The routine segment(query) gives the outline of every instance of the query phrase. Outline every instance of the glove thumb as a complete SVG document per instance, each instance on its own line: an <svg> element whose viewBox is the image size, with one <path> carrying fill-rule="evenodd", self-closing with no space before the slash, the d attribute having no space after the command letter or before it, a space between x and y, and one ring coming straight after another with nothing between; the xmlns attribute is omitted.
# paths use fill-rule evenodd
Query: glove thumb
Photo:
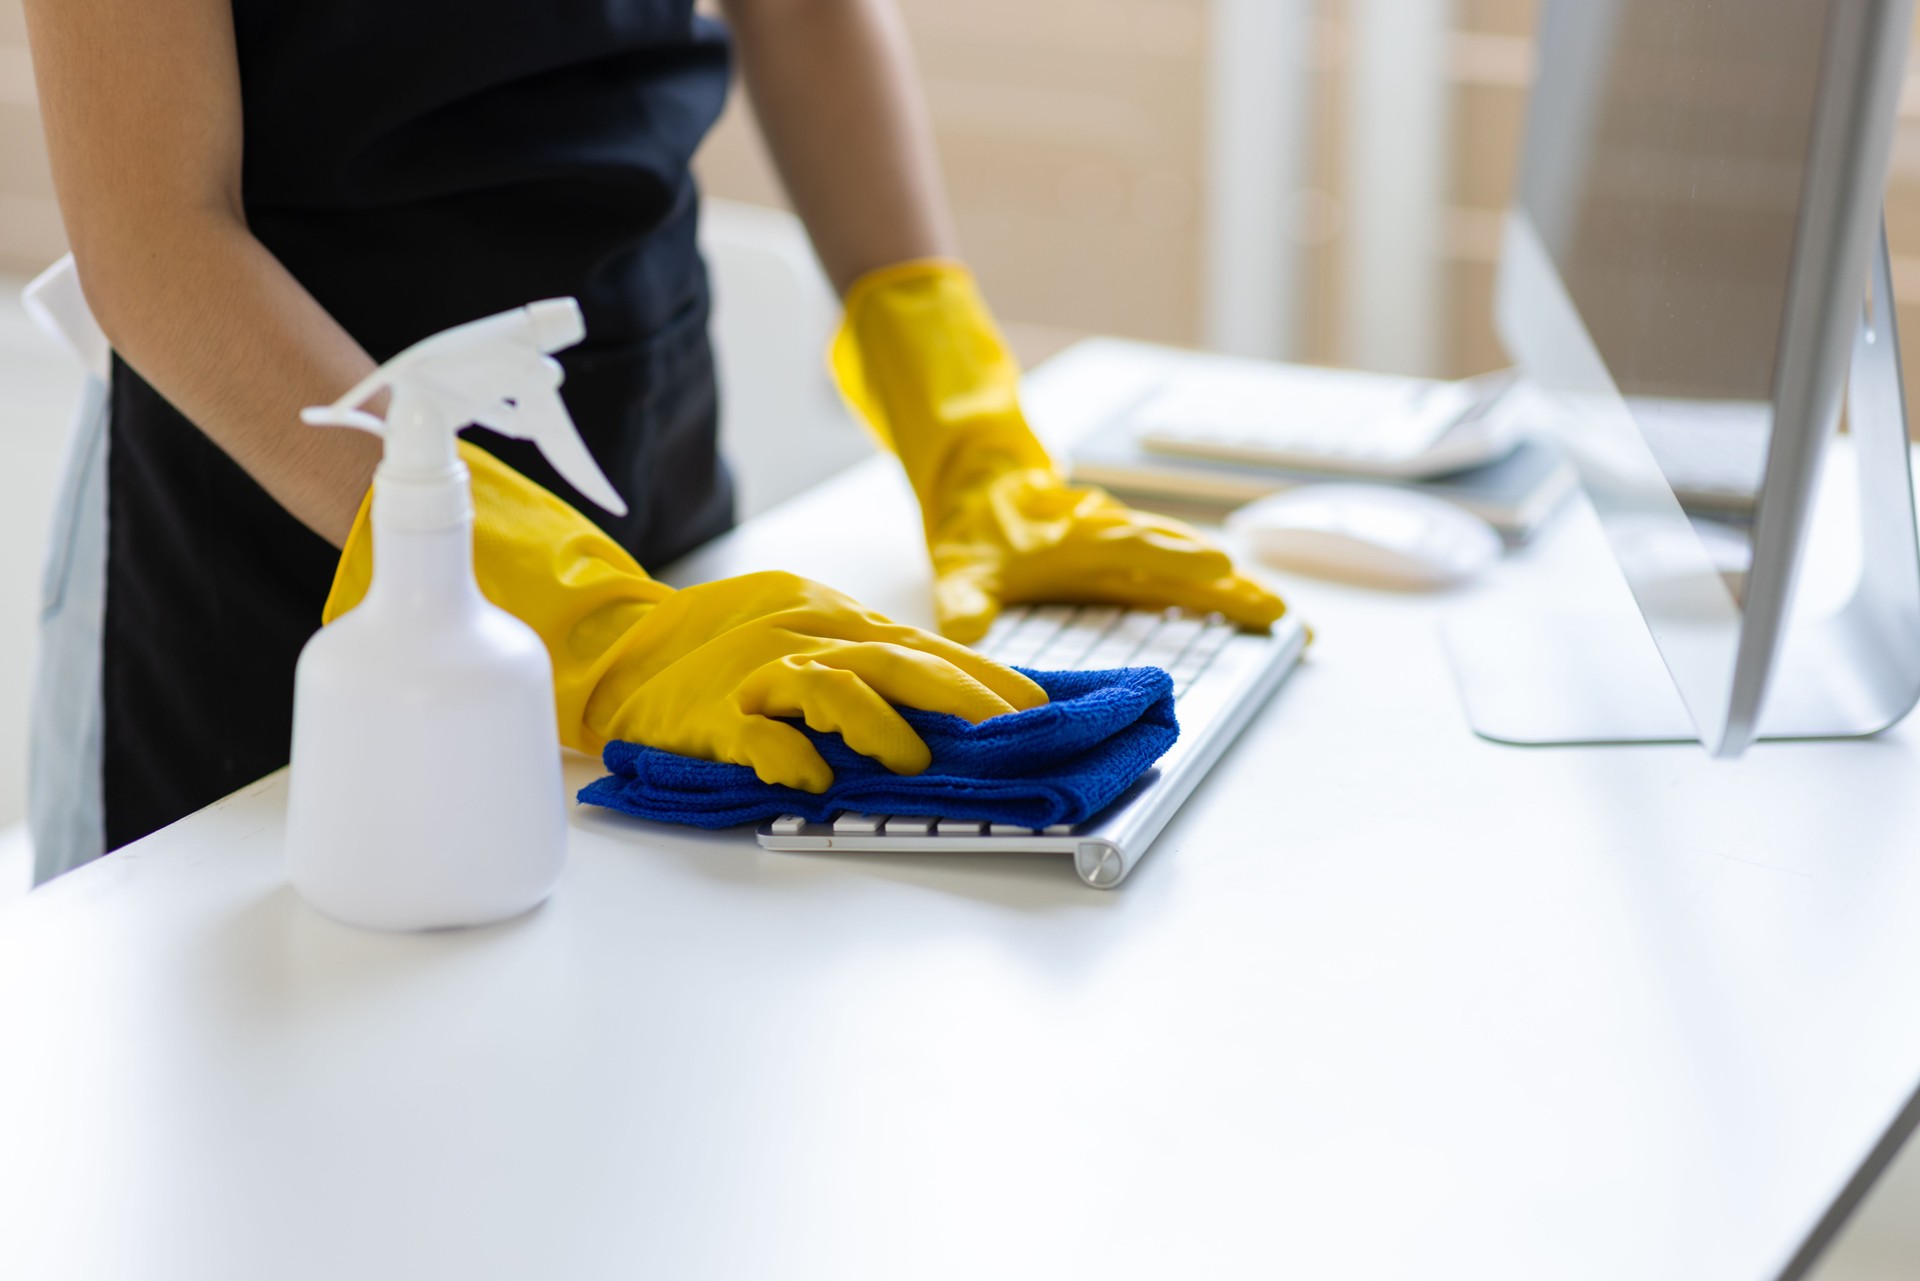
<svg viewBox="0 0 1920 1281"><path fill-rule="evenodd" d="M971 645L985 635L1000 612L1002 604L998 573L990 566L969 560L944 567L937 572L934 586L936 615L939 631L949 639Z"/></svg>

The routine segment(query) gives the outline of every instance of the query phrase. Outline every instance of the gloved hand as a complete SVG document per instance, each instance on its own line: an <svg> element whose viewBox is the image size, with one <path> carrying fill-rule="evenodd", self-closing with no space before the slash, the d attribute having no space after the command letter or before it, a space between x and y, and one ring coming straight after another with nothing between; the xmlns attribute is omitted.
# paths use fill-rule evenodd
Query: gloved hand
<svg viewBox="0 0 1920 1281"><path fill-rule="evenodd" d="M820 794L832 781L832 771L802 732L776 718L795 717L818 731L839 732L850 747L897 773L916 774L930 765L930 752L894 705L956 714L973 722L1046 703L1045 693L1027 678L942 637L885 619L831 588L785 573L750 574L677 591L650 578L623 548L563 501L476 447L461 443L461 453L473 476L475 572L484 595L538 632L552 657L561 742L597 754L610 739L633 741L685 755L750 766L761 780ZM373 573L368 504L363 504L343 553L322 619L330 622L363 599Z"/></svg>
<svg viewBox="0 0 1920 1281"><path fill-rule="evenodd" d="M835 377L850 406L900 459L920 502L935 573L936 611L942 633L969 642L984 635L1004 602L1103 602L1148 607L1175 605L1202 612L1217 611L1244 627L1264 629L1285 612L1281 598L1235 570L1228 556L1181 522L1136 512L1098 489L1068 485L1026 424L1018 399L1018 370L965 267L945 260L918 260L871 272L852 286L831 355Z"/></svg>

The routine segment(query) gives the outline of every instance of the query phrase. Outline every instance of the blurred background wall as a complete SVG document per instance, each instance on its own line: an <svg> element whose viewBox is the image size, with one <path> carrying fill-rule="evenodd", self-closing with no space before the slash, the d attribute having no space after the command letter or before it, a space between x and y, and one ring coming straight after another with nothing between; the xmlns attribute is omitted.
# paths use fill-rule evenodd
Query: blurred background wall
<svg viewBox="0 0 1920 1281"><path fill-rule="evenodd" d="M1489 317L1503 209L1513 183L1528 84L1536 0L901 0L924 75L965 251L1029 360L1085 333L1101 332L1297 359L1450 375L1479 373L1507 362ZM1904 96L1888 207L1909 369L1920 368L1920 79ZM781 196L738 97L701 157L707 191L731 198L779 205ZM1235 289L1268 293L1265 326L1220 296ZM1910 415L1920 425L1920 379L1909 379Z"/></svg>
<svg viewBox="0 0 1920 1281"><path fill-rule="evenodd" d="M1207 0L902 0L937 130L943 166L965 249L1002 319L1022 330L1022 346L1033 353L1087 332L1118 332L1171 342L1193 342L1199 330L1205 169ZM758 203L784 204L742 95L737 93L699 160L703 185L712 194Z"/></svg>
<svg viewBox="0 0 1920 1281"><path fill-rule="evenodd" d="M1502 209L1512 184L1527 86L1536 0L900 0L920 60L965 250L1028 357L1094 331L1316 361L1465 376L1505 363L1489 315ZM63 251L38 124L18 0L0 0L0 270L31 274ZM1920 79L1904 98L1889 209L1911 368L1920 362ZM738 94L699 160L704 186L713 195L776 207L785 203Z"/></svg>
<svg viewBox="0 0 1920 1281"><path fill-rule="evenodd" d="M0 270L31 276L65 251L42 139L24 27L19 0L0 0Z"/></svg>

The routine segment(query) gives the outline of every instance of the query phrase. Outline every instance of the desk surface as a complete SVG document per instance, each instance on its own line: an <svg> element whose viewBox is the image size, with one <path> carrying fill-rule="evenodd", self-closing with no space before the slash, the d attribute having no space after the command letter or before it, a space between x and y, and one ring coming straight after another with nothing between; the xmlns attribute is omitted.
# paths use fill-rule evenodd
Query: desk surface
<svg viewBox="0 0 1920 1281"><path fill-rule="evenodd" d="M966 1277L1771 1278L1830 1203L1920 1078L1920 805L1912 728L1854 744L1766 745L1729 764L1689 747L1515 750L1472 739L1457 707L1434 627L1447 598L1384 596L1299 580L1285 586L1319 633L1315 651L1116 893L1085 889L1063 860L764 854L745 836L672 831L576 809L569 872L549 905L500 928L412 938L360 934L317 917L286 886L280 860L284 779L276 776L26 898L0 920L0 1275L23 1278ZM774 511L678 569L687 579L775 566L811 573L905 618L925 619L923 555L904 486L876 461ZM1103 344L1064 357L1031 380L1035 419L1058 438L1135 392L1171 354ZM1620 590L1581 511L1475 591L1556 599Z"/></svg>

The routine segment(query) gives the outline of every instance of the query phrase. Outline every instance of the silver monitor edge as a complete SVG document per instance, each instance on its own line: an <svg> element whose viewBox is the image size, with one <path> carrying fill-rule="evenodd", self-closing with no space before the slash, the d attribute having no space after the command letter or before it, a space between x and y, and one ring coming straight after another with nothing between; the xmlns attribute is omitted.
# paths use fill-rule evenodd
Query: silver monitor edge
<svg viewBox="0 0 1920 1281"><path fill-rule="evenodd" d="M1829 18L1816 114L1779 350L1774 427L1754 534L1754 558L1726 731L1719 744L1708 744L1717 756L1735 756L1753 741L1776 664L1810 518L1820 451L1839 415L1868 275L1868 262L1879 231L1894 129L1907 58L1913 0L1854 0L1836 5ZM1893 299L1876 299L1875 307L1892 308Z"/></svg>
<svg viewBox="0 0 1920 1281"><path fill-rule="evenodd" d="M1879 218L1914 0L1836 0L1828 14L1775 365L1772 433L1753 529L1753 559L1743 609L1727 594L1724 604L1703 597L1692 604L1713 616L1705 629L1666 628L1637 583L1634 592L1704 745L1717 756L1737 755L1752 741L1776 659L1811 510L1820 449L1839 411ZM1522 201L1517 199L1508 221L1496 296L1496 323L1512 355L1544 386L1592 388L1590 402L1622 399ZM1664 519L1685 518L1648 454L1644 463L1628 460L1630 501ZM1730 671L1719 671L1715 646L1730 647ZM1601 509L1592 468L1581 466L1582 478ZM1544 51L1538 77L1560 75Z"/></svg>

